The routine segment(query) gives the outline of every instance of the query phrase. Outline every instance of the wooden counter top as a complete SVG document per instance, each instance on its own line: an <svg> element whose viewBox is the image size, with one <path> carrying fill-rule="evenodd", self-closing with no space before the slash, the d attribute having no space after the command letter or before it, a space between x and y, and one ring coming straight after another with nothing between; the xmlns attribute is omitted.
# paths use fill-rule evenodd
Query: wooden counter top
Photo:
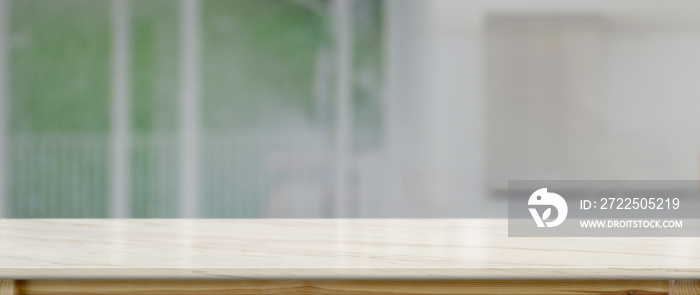
<svg viewBox="0 0 700 295"><path fill-rule="evenodd" d="M499 219L309 219L168 220L23 219L2 219L0 223L0 279L418 279L679 279L700 277L700 238L507 238L507 221Z"/></svg>

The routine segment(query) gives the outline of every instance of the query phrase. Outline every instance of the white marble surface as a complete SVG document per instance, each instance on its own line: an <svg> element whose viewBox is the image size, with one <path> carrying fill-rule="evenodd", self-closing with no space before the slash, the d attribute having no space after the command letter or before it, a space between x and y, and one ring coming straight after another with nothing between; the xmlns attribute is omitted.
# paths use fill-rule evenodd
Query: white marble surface
<svg viewBox="0 0 700 295"><path fill-rule="evenodd" d="M507 238L507 221L495 219L428 219L418 220L366 219L344 220L321 219L157 220L56 220L38 219L34 220L0 219L0 279L326 279L527 279L644 278L675 279L700 277L700 238Z"/></svg>

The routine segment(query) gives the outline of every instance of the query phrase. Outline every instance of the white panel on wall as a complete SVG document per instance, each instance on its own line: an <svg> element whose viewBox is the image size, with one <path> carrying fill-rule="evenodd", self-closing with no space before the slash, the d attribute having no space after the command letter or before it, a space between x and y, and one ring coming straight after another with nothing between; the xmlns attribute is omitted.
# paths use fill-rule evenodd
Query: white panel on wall
<svg viewBox="0 0 700 295"><path fill-rule="evenodd" d="M601 18L593 16L542 15L524 16L499 15L486 17L485 24L485 76L487 104L487 163L489 187L496 190L506 189L508 179L567 179L586 178L595 174L595 165L578 159L595 157L596 145L603 132L601 114L601 85L603 22Z"/></svg>
<svg viewBox="0 0 700 295"><path fill-rule="evenodd" d="M559 14L555 16L511 15L487 16L485 23L485 86L487 106L487 175L491 191L504 191L508 179L625 179L656 180L697 179L700 141L700 117L696 114L700 106L700 87L691 80L700 74L700 61L696 54L700 49L700 31L696 27L651 23L630 25L613 18L605 20L599 17Z"/></svg>

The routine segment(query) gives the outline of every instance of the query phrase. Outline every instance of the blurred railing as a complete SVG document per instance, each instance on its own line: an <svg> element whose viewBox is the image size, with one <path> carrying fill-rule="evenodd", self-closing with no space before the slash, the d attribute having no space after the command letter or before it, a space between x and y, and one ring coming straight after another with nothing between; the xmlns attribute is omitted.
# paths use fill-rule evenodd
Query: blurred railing
<svg viewBox="0 0 700 295"><path fill-rule="evenodd" d="M200 218L323 216L327 214L331 181L327 176L331 168L329 151L333 151L323 137L313 132L286 132L272 134L268 132L244 132L236 133L203 135L200 144L199 167L200 187L199 199ZM9 170L10 218L89 218L108 217L110 201L110 139L103 135L32 135L11 137L9 142L10 164ZM180 211L180 167L179 138L172 136L131 136L130 163L130 217L158 218L177 217Z"/></svg>

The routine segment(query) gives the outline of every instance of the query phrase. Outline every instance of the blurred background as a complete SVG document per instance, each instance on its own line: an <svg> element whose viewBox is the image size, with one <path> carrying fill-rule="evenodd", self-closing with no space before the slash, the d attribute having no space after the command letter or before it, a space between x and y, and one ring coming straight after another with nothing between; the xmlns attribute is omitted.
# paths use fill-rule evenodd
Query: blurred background
<svg viewBox="0 0 700 295"><path fill-rule="evenodd" d="M508 179L560 179L669 180L698 179L700 139L700 2L689 0L527 0L523 1L389 0L0 0L0 216L10 218L337 218L505 217Z"/></svg>

